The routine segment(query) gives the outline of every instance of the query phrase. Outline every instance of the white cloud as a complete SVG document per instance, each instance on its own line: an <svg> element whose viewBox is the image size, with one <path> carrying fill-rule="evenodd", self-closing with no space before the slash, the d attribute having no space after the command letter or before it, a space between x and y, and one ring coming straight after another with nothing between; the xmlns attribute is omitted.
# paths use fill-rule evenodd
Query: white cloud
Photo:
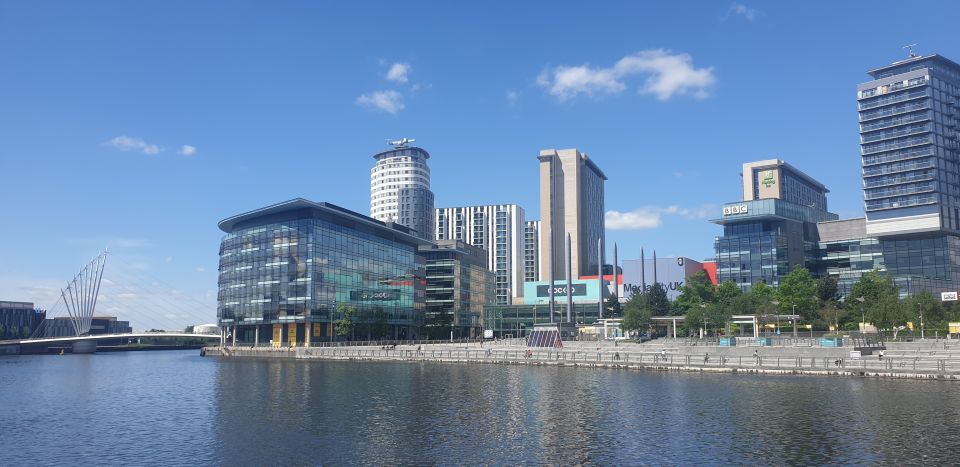
<svg viewBox="0 0 960 467"><path fill-rule="evenodd" d="M743 4L735 2L731 4L726 15L725 15L724 19L728 18L730 15L734 15L739 16L750 22L752 22L760 12L758 10L750 8Z"/></svg>
<svg viewBox="0 0 960 467"><path fill-rule="evenodd" d="M520 93L514 90L508 90L506 94L506 98L507 100L510 104L514 104L518 101L520 97Z"/></svg>
<svg viewBox="0 0 960 467"><path fill-rule="evenodd" d="M205 268L201 267L197 267L196 270L196 272L200 273L205 272Z"/></svg>
<svg viewBox="0 0 960 467"><path fill-rule="evenodd" d="M122 135L103 143L103 145L112 147L124 151L139 151L145 154L151 155L159 153L163 150L160 146L147 143L141 138Z"/></svg>
<svg viewBox="0 0 960 467"><path fill-rule="evenodd" d="M383 91L377 91L359 96L356 101L357 104L367 108L377 109L394 115L405 108L403 103L401 94L392 90L387 90Z"/></svg>
<svg viewBox="0 0 960 467"><path fill-rule="evenodd" d="M661 227L664 215L672 215L694 220L704 219L715 213L717 206L706 204L693 208L687 208L675 205L664 207L646 206L627 212L612 210L605 212L605 220L606 228L613 230L640 230Z"/></svg>
<svg viewBox="0 0 960 467"><path fill-rule="evenodd" d="M682 95L689 94L698 99L709 97L708 89L716 82L712 67L696 69L692 63L692 57L685 53L672 53L661 48L641 51L624 57L608 68L594 68L587 64L576 66L561 66L543 71L538 77L537 84L546 89L548 93L563 101L573 98L581 94L591 97L608 94L617 94L626 89L625 79L632 76L647 76L639 90L640 94L653 94L660 100L668 100L676 94Z"/></svg>
<svg viewBox="0 0 960 467"><path fill-rule="evenodd" d="M165 262L167 263L171 263L173 261L173 257L172 256L168 256L165 258Z"/></svg>
<svg viewBox="0 0 960 467"><path fill-rule="evenodd" d="M639 230L659 227L662 223L662 215L661 211L655 208L641 208L628 212L621 212L613 210L605 212L605 224L607 229L616 230Z"/></svg>
<svg viewBox="0 0 960 467"><path fill-rule="evenodd" d="M183 145L177 152L178 154L188 156L192 156L196 154L198 149L194 146L190 145Z"/></svg>
<svg viewBox="0 0 960 467"><path fill-rule="evenodd" d="M387 73L386 78L387 80L401 83L408 83L408 75L411 70L411 66L406 63L397 62L392 64Z"/></svg>

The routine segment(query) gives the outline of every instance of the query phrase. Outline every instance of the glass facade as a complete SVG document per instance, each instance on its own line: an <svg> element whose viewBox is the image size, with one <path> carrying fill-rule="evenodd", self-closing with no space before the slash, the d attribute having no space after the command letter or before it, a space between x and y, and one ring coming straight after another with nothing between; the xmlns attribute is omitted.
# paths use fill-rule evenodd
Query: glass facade
<svg viewBox="0 0 960 467"><path fill-rule="evenodd" d="M523 305L496 305L484 308L484 329L493 331L495 336L499 338L517 338L527 336L533 329L535 324L550 324L549 309L549 304L540 304L532 305L527 304ZM571 313L574 322L578 324L594 324L598 319L598 307L596 302L592 303L574 303ZM566 315L566 304L557 303L555 310L563 319Z"/></svg>
<svg viewBox="0 0 960 467"><path fill-rule="evenodd" d="M843 297L848 296L854 284L858 282L862 275L875 269L885 271L884 258L880 240L873 238L853 238L847 239L819 242L814 245L810 255L813 259L807 266L816 277L832 276L837 278L838 286L838 294Z"/></svg>
<svg viewBox="0 0 960 467"><path fill-rule="evenodd" d="M809 253L817 239L816 222L838 219L838 215L809 206L800 205L778 199L765 199L724 205L722 218L712 221L724 226L724 234L715 239L715 250L719 282L730 280L736 283L742 290L747 291L756 283L762 282L775 287L796 265L806 265L812 258Z"/></svg>
<svg viewBox="0 0 960 467"><path fill-rule="evenodd" d="M865 206L868 222L883 221L921 215L930 218L920 230L907 219L902 220L903 225L882 233L893 235L919 230L960 232L960 151L957 128L960 123L957 108L960 93L960 65L937 55L914 57L869 72L875 80L858 85L858 99Z"/></svg>
<svg viewBox="0 0 960 467"><path fill-rule="evenodd" d="M430 338L472 338L481 336L482 316L484 307L495 303L493 273L487 268L485 251L460 241L438 241L436 245L421 247L420 251L426 260L426 283L425 332Z"/></svg>
<svg viewBox="0 0 960 467"><path fill-rule="evenodd" d="M221 326L235 327L237 341L292 345L335 339L332 323L342 317L337 314L337 304L349 304L357 310L355 337L414 338L423 322L425 293L424 260L417 253L417 246L422 243L403 227L388 227L374 220L327 203L315 203L298 199L225 220L219 225L227 234L221 242L219 272L218 319ZM385 332L384 336L366 336L362 334Z"/></svg>

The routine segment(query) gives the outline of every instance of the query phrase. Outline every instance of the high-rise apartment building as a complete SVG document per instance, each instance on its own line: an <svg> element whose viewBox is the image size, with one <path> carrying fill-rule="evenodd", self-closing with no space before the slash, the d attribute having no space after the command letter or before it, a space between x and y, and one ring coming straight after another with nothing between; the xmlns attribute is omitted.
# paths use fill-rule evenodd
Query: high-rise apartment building
<svg viewBox="0 0 960 467"><path fill-rule="evenodd" d="M539 269L540 247L539 239L540 231L540 221L535 220L526 221L524 229L524 282L534 282L539 280Z"/></svg>
<svg viewBox="0 0 960 467"><path fill-rule="evenodd" d="M510 304L513 298L522 298L525 267L524 258L524 210L516 204L474 206L442 208L436 209L433 221L435 226L434 239L439 240L461 240L471 245L485 249L489 268L494 274L494 286L497 304Z"/></svg>
<svg viewBox="0 0 960 467"><path fill-rule="evenodd" d="M887 236L921 232L939 232L960 233L960 151L958 147L958 101L960 97L960 65L939 55L917 56L911 54L909 58L868 72L873 79L857 86L867 235Z"/></svg>
<svg viewBox="0 0 960 467"><path fill-rule="evenodd" d="M433 233L434 203L434 196L430 188L430 170L426 162L431 155L421 148L406 146L412 141L405 138L399 141L392 142L394 149L373 155L376 165L371 169L370 210L371 217L379 221L396 223L411 228L422 238L430 239Z"/></svg>
<svg viewBox="0 0 960 467"><path fill-rule="evenodd" d="M596 275L602 258L598 249L598 241L604 237L604 182L608 179L595 163L585 154L576 149L540 150L538 158L540 162L540 249L539 274L540 280L561 280L566 278L565 250L567 233L571 238L573 280L582 275Z"/></svg>

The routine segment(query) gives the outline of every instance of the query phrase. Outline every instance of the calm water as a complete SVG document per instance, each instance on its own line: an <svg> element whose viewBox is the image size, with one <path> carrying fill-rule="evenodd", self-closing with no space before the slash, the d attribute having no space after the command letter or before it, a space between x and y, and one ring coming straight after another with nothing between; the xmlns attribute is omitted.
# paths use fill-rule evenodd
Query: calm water
<svg viewBox="0 0 960 467"><path fill-rule="evenodd" d="M960 441L959 383L830 378L675 374L607 370L486 365L312 362L200 358L197 351L86 354L82 355L0 357L0 465L134 464L149 465L473 464L593 463L604 464L772 464L955 463Z"/></svg>

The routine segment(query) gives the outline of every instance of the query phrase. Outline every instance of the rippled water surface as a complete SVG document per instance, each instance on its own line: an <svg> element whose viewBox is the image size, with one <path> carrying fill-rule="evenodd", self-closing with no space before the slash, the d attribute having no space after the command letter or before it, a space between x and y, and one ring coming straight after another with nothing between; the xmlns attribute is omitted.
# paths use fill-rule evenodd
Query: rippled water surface
<svg viewBox="0 0 960 467"><path fill-rule="evenodd" d="M570 368L418 363L353 363L199 358L196 350L85 355L0 357L0 465L71 465L82 464L173 465L455 464L584 463L615 464L775 464L954 463L960 443L960 397L954 397L959 383L838 378L682 374Z"/></svg>

